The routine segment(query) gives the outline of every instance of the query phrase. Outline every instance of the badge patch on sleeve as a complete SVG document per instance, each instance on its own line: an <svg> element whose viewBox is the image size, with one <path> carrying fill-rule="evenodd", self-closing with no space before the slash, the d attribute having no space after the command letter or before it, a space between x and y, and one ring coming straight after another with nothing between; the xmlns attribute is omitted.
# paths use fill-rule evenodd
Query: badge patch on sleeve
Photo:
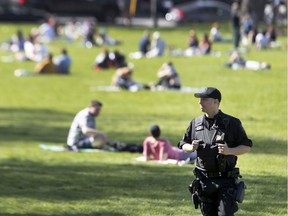
<svg viewBox="0 0 288 216"><path fill-rule="evenodd" d="M197 131L203 130L204 126L203 128L203 125L199 125L201 126L198 126L194 129Z"/></svg>

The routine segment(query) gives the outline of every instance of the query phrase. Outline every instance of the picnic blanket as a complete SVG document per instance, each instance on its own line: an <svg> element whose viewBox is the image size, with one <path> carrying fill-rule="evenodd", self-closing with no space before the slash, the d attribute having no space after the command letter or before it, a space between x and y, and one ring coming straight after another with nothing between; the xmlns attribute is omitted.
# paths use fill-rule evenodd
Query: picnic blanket
<svg viewBox="0 0 288 216"><path fill-rule="evenodd" d="M108 142L104 149L89 149L91 148L85 149L78 149L74 151L75 152L118 152L122 152L141 153L143 152L143 146L136 143L124 143L117 141L111 141L109 142ZM74 150L70 150L63 145L64 146L57 145L45 144L41 143L43 144L39 144L39 148L43 150L46 150L55 152L59 152L68 151L73 152L73 151Z"/></svg>
<svg viewBox="0 0 288 216"><path fill-rule="evenodd" d="M182 166L186 164L184 160L168 159L164 161L155 160L151 160L147 161L145 159L145 155L144 157L143 155L134 159L138 162L143 162L154 163L161 164L165 165L172 164L180 166Z"/></svg>
<svg viewBox="0 0 288 216"><path fill-rule="evenodd" d="M63 146L55 145L43 144L39 144L39 148L43 150L51 151L56 152L62 152L66 151L69 152L69 150ZM79 149L78 153L79 152L113 152L111 149L111 151L99 149Z"/></svg>

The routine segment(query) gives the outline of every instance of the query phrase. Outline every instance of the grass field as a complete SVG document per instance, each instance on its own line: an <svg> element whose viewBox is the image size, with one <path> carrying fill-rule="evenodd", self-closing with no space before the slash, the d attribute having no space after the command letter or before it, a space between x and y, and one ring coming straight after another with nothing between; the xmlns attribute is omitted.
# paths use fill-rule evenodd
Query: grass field
<svg viewBox="0 0 288 216"><path fill-rule="evenodd" d="M62 47L66 47L73 59L72 74L68 76L15 77L13 71L18 68L34 69L34 62L0 62L0 96L0 215L8 216L101 215L130 216L201 215L192 205L187 187L193 178L191 170L193 166L160 165L153 163L141 163L134 160L139 155L130 153L76 153L43 151L37 147L41 143L51 144L60 146L65 143L70 124L75 114L93 99L100 99L104 104L103 111L97 122L99 129L106 131L110 139L141 144L147 133L148 127L153 123L159 124L163 132L163 136L169 138L176 147L191 119L201 114L197 100L191 93L142 91L136 92L112 92L90 91L97 86L110 85L113 70L94 72L91 67L95 57L101 48L86 49L78 42L70 44L60 39L48 45L50 49L56 56ZM156 80L156 71L164 61L172 60L179 72L183 85L192 87L215 86L221 90L223 97L221 109L225 112L240 118L249 136L255 142L252 151L248 154L239 157L238 164L244 179L248 186L245 199L236 215L243 216L287 216L287 38L283 36L278 38L282 44L282 48L259 51L250 46L249 52L243 56L247 59L270 62L273 68L268 71L232 71L222 66L228 59L228 53L232 48L231 44L214 44L212 49L223 52L220 57L207 56L190 58L165 56L155 59L127 60L135 65L135 80L145 83ZM128 53L137 50L138 40L145 29L137 28L109 27L109 35L123 40L123 44L115 48L126 53L128 59ZM189 27L172 29L158 29L168 44L181 48L186 48ZM0 41L5 41L19 28L18 24L0 23ZM200 36L209 29L210 25L200 24L193 26ZM223 24L223 37L231 37L229 24ZM27 24L20 27L26 35L35 25ZM0 57L12 55L1 50Z"/></svg>

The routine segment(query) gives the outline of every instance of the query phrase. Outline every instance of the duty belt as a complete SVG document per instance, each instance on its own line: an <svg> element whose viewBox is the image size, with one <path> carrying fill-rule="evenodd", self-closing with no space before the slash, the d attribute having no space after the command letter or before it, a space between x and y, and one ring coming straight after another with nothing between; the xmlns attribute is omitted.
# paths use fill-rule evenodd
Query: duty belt
<svg viewBox="0 0 288 216"><path fill-rule="evenodd" d="M203 172L203 173L207 178L211 178L224 177L228 177L228 172Z"/></svg>
<svg viewBox="0 0 288 216"><path fill-rule="evenodd" d="M195 167L194 172L193 170L195 176L201 179L206 178L216 178L221 177L232 178L236 178L240 177L241 179L240 171L239 173L239 168L235 168L231 171L223 172L208 172L200 170L196 168Z"/></svg>

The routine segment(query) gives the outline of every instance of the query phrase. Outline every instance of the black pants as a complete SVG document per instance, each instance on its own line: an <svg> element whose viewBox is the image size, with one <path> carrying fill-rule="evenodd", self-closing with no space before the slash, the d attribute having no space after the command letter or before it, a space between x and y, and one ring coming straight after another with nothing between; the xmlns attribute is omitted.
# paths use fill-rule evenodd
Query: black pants
<svg viewBox="0 0 288 216"><path fill-rule="evenodd" d="M240 28L235 28L234 31L233 36L233 40L234 48L238 48L239 46L240 41L241 37Z"/></svg>
<svg viewBox="0 0 288 216"><path fill-rule="evenodd" d="M209 178L200 180L201 187L202 193L201 191L200 203L201 211L204 216L233 216L236 211L238 210L238 206L235 200L235 180L232 178Z"/></svg>

